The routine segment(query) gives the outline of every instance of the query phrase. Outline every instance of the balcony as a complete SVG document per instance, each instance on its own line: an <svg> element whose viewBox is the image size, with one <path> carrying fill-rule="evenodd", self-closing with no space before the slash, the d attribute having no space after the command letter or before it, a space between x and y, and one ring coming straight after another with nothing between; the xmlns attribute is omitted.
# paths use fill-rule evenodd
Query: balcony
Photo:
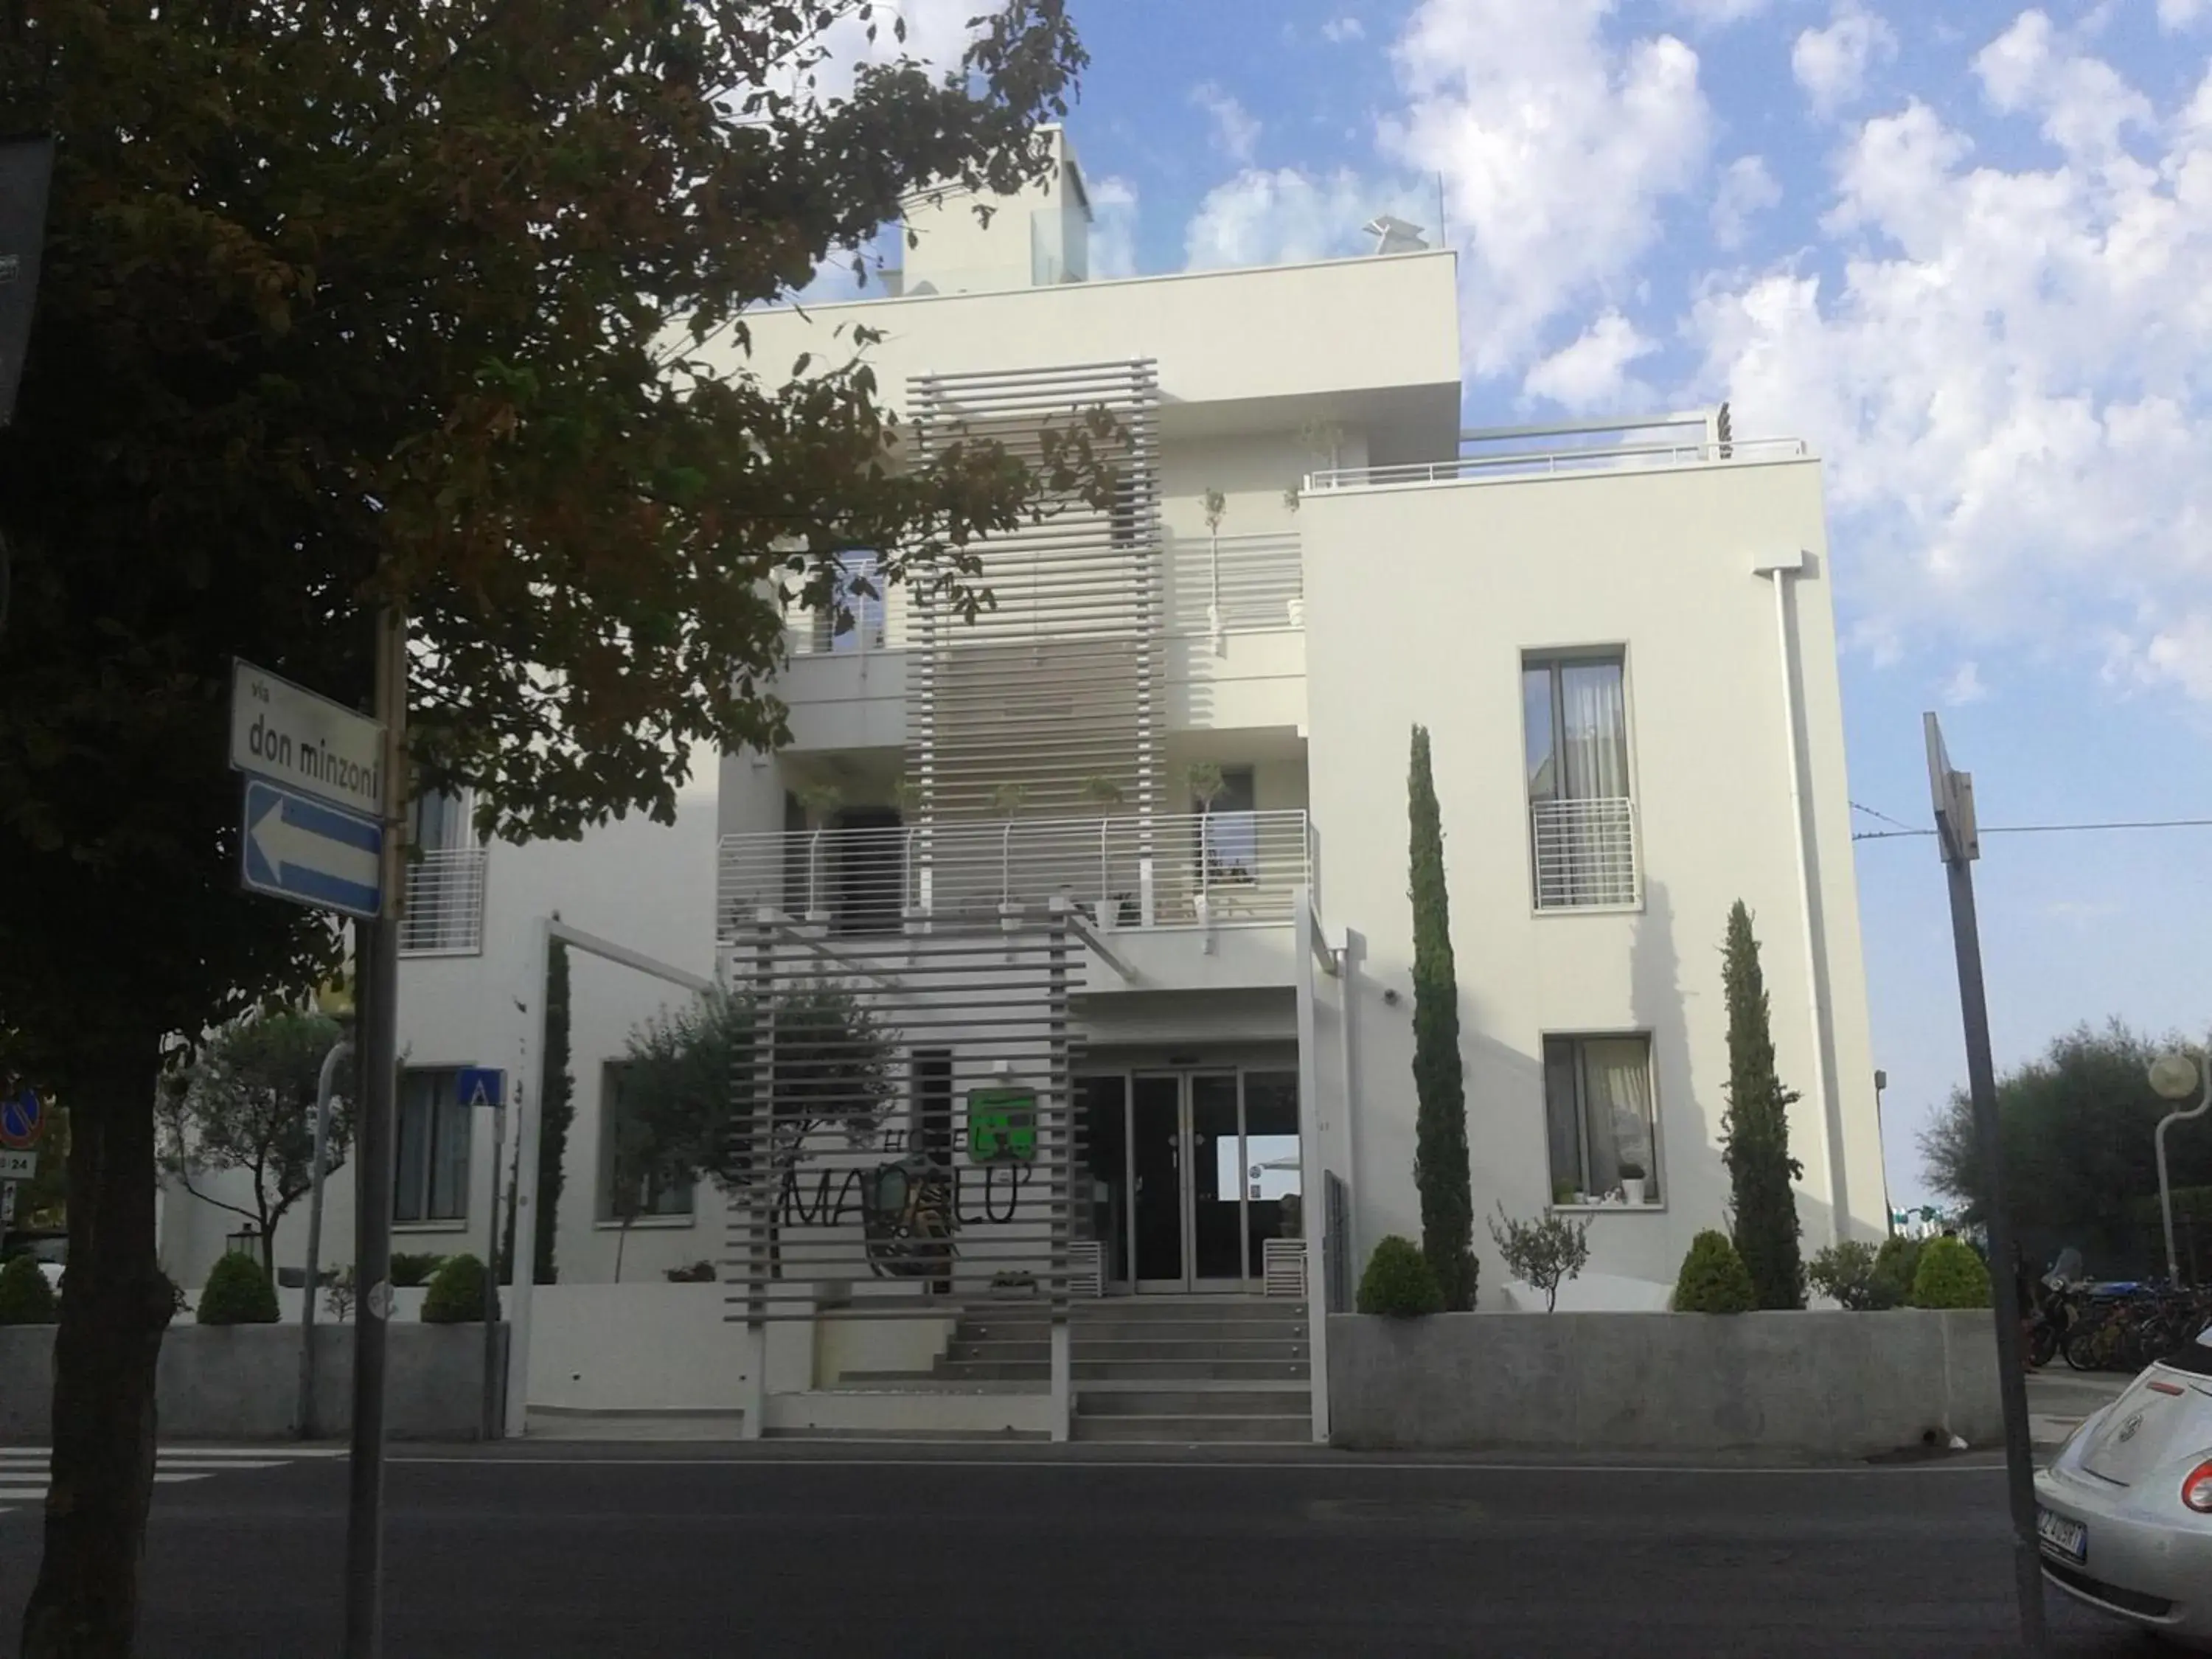
<svg viewBox="0 0 2212 1659"><path fill-rule="evenodd" d="M1625 798L1538 800L1530 807L1536 908L1540 910L1634 908L1642 902L1637 814L1633 800Z"/></svg>
<svg viewBox="0 0 2212 1659"><path fill-rule="evenodd" d="M1457 456L1431 462L1321 471L1310 476L1304 487L1310 492L1436 483L1498 482L1796 459L1810 456L1809 446L1798 438L1735 439L1723 408L1684 415L1583 421L1536 426L1462 431Z"/></svg>
<svg viewBox="0 0 2212 1659"><path fill-rule="evenodd" d="M399 922L399 952L404 957L477 955L482 951L488 848L475 847L424 849L407 867L404 909Z"/></svg>
<svg viewBox="0 0 2212 1659"><path fill-rule="evenodd" d="M1054 897L1066 897L1090 921L1103 929L1164 929L1285 925L1291 920L1295 891L1313 880L1311 828L1303 810L1168 816L920 823L904 826L726 836L720 842L717 936L726 944L759 910L825 923L835 934L896 934L909 922L949 920L996 922L1009 908L1042 911Z"/></svg>

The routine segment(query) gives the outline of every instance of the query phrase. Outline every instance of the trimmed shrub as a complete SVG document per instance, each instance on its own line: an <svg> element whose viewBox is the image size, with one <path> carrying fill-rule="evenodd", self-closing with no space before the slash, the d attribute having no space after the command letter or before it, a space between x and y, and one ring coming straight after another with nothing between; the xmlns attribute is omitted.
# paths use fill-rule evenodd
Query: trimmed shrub
<svg viewBox="0 0 2212 1659"><path fill-rule="evenodd" d="M1428 1260L1418 1246L1401 1236L1390 1235L1377 1242L1357 1291L1357 1309L1359 1313L1402 1318L1426 1316L1444 1310L1444 1296Z"/></svg>
<svg viewBox="0 0 2212 1659"><path fill-rule="evenodd" d="M428 1284L448 1258L439 1253L405 1253L395 1252L390 1257L389 1283L395 1288L420 1287Z"/></svg>
<svg viewBox="0 0 2212 1659"><path fill-rule="evenodd" d="M196 1318L203 1325L227 1325L277 1322L280 1316L275 1285L257 1256L232 1252L221 1258L211 1269L200 1295Z"/></svg>
<svg viewBox="0 0 2212 1659"><path fill-rule="evenodd" d="M1991 1304L1991 1284L1987 1267L1972 1248L1956 1237L1939 1237L1928 1242L1921 1252L1912 1284L1911 1306L1924 1309L1988 1309Z"/></svg>
<svg viewBox="0 0 2212 1659"><path fill-rule="evenodd" d="M1878 1257L1875 1246L1863 1240L1848 1240L1819 1251L1808 1266L1808 1278L1814 1287L1837 1301L1846 1311L1872 1310L1887 1304L1876 1299L1880 1290L1876 1279Z"/></svg>
<svg viewBox="0 0 2212 1659"><path fill-rule="evenodd" d="M18 1255L0 1266L0 1325L51 1324L58 1320L58 1300L36 1261L28 1255Z"/></svg>
<svg viewBox="0 0 2212 1659"><path fill-rule="evenodd" d="M1871 1306L1878 1310L1899 1308L1910 1304L1913 1283L1922 1249L1922 1242L1894 1235L1885 1241L1876 1254L1870 1291L1874 1298Z"/></svg>
<svg viewBox="0 0 2212 1659"><path fill-rule="evenodd" d="M1751 1277L1734 1243L1725 1233L1709 1229L1698 1234L1682 1264L1672 1304L1674 1311L1686 1313L1735 1314L1750 1311L1757 1306L1757 1295Z"/></svg>
<svg viewBox="0 0 2212 1659"><path fill-rule="evenodd" d="M483 1262L472 1254L465 1253L446 1259L432 1277L421 1314L422 1322L434 1323L481 1322L484 1316L487 1273Z"/></svg>

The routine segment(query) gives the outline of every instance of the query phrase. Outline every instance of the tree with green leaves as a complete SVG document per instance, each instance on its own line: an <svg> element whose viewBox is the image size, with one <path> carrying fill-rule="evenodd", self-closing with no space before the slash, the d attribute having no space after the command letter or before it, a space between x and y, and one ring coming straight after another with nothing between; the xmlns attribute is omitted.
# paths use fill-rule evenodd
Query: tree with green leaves
<svg viewBox="0 0 2212 1659"><path fill-rule="evenodd" d="M1450 1310L1468 1310L1475 1304L1478 1267L1473 1251L1473 1200L1455 968L1450 931L1440 810L1433 781L1430 738L1425 726L1413 729L1409 785L1411 897L1413 936L1414 1075L1417 1100L1415 1177L1420 1197L1423 1249Z"/></svg>
<svg viewBox="0 0 2212 1659"><path fill-rule="evenodd" d="M717 986L672 1013L648 1021L630 1036L615 1136L615 1212L627 1220L642 1210L644 1192L665 1182L704 1176L724 1190L779 1193L817 1136L832 1131L854 1146L872 1144L902 1098L894 1074L898 1041L860 991L832 980L793 984L762 996L749 989ZM772 1266L780 1266L775 1204L770 1208L769 1249ZM758 1057L764 1044L769 1056L766 1098L761 1097Z"/></svg>
<svg viewBox="0 0 2212 1659"><path fill-rule="evenodd" d="M1751 1278L1760 1309L1797 1309L1804 1305L1805 1283L1793 1182L1802 1177L1802 1164L1790 1154L1788 1108L1800 1097L1778 1079L1770 1010L1751 914L1740 899L1729 915L1723 956L1723 979L1729 1023L1729 1079L1722 1126L1723 1159L1731 1180L1734 1243Z"/></svg>
<svg viewBox="0 0 2212 1659"><path fill-rule="evenodd" d="M325 1057L344 1036L340 1023L318 1013L283 1011L247 1018L216 1035L191 1065L163 1079L157 1108L160 1161L163 1171L195 1199L243 1217L255 1225L264 1276L274 1276L276 1228L297 1201L312 1191L319 1085ZM349 1077L333 1097L325 1152L326 1175L344 1164L354 1121ZM235 1170L248 1176L245 1204L230 1200L208 1179Z"/></svg>
<svg viewBox="0 0 2212 1659"><path fill-rule="evenodd" d="M834 97L822 81L831 31L853 27L863 0L278 1L204 7L40 0L0 29L0 121L58 137L40 303L14 422L0 435L0 543L9 561L0 753L0 1063L72 1104L70 1281L56 1345L54 1454L42 1565L24 1620L26 1659L128 1652L155 1449L155 1360L173 1304L154 1239L155 1082L174 1047L322 979L339 953L326 918L238 892L240 786L221 763L234 656L360 707L371 690L374 613L398 610L409 626L410 763L426 786L473 788L482 830L509 837L572 836L617 813L668 818L700 750L774 746L787 726L767 681L781 661L787 600L842 613L839 549L879 549L874 575L973 614L978 539L1111 491L1087 441L1112 425L1095 412L1018 456L988 438L903 453L855 328L829 362L754 363L745 313L857 251L932 184L1006 193L1042 177L1081 54L1061 0L1016 0L979 21L960 65L936 73L881 42Z"/></svg>

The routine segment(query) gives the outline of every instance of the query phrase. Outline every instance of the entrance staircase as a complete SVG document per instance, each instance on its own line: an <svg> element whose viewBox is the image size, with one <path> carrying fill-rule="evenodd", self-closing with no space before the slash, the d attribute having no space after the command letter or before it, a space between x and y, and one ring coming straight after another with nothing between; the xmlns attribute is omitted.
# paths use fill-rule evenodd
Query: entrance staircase
<svg viewBox="0 0 2212 1659"><path fill-rule="evenodd" d="M1071 1311L1073 1378L1076 1394L1072 1436L1078 1441L1171 1444L1222 1442L1310 1443L1310 1318L1305 1303L1244 1297L1129 1298L1076 1304ZM1049 1383L1051 1317L1042 1306L1012 1303L973 1306L962 1316L945 1353L929 1371L847 1372L845 1387L920 1386L960 1389Z"/></svg>

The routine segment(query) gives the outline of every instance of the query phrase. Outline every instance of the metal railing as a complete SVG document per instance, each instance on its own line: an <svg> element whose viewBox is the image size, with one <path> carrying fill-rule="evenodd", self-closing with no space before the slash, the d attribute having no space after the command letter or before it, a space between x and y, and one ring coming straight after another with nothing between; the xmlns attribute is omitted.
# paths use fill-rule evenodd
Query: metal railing
<svg viewBox="0 0 2212 1659"><path fill-rule="evenodd" d="M1726 441L1687 441L1644 445L1589 447L1464 456L1434 462L1321 471L1309 476L1304 487L1308 491L1535 476L1566 476L1663 469L1720 463L1800 458L1810 453L1803 439L1770 438Z"/></svg>
<svg viewBox="0 0 2212 1659"><path fill-rule="evenodd" d="M1295 532L1218 537L1178 537L1169 553L1169 629L1173 632L1249 631L1298 626L1303 623L1303 561L1300 538Z"/></svg>
<svg viewBox="0 0 2212 1659"><path fill-rule="evenodd" d="M1069 819L936 822L901 826L724 836L719 846L718 935L726 940L760 910L827 923L834 933L898 933L908 921L994 921L1008 909L1042 910L1055 896L1068 899L1086 921L1104 929L1280 925L1291 920L1294 891L1310 882L1314 861L1310 823L1303 810Z"/></svg>
<svg viewBox="0 0 2212 1659"><path fill-rule="evenodd" d="M1538 801L1530 808L1534 871L1535 903L1539 909L1634 906L1642 901L1635 803L1626 797Z"/></svg>
<svg viewBox="0 0 2212 1659"><path fill-rule="evenodd" d="M399 925L399 950L402 956L475 955L482 951L488 849L483 847L424 850L407 866L404 903Z"/></svg>

